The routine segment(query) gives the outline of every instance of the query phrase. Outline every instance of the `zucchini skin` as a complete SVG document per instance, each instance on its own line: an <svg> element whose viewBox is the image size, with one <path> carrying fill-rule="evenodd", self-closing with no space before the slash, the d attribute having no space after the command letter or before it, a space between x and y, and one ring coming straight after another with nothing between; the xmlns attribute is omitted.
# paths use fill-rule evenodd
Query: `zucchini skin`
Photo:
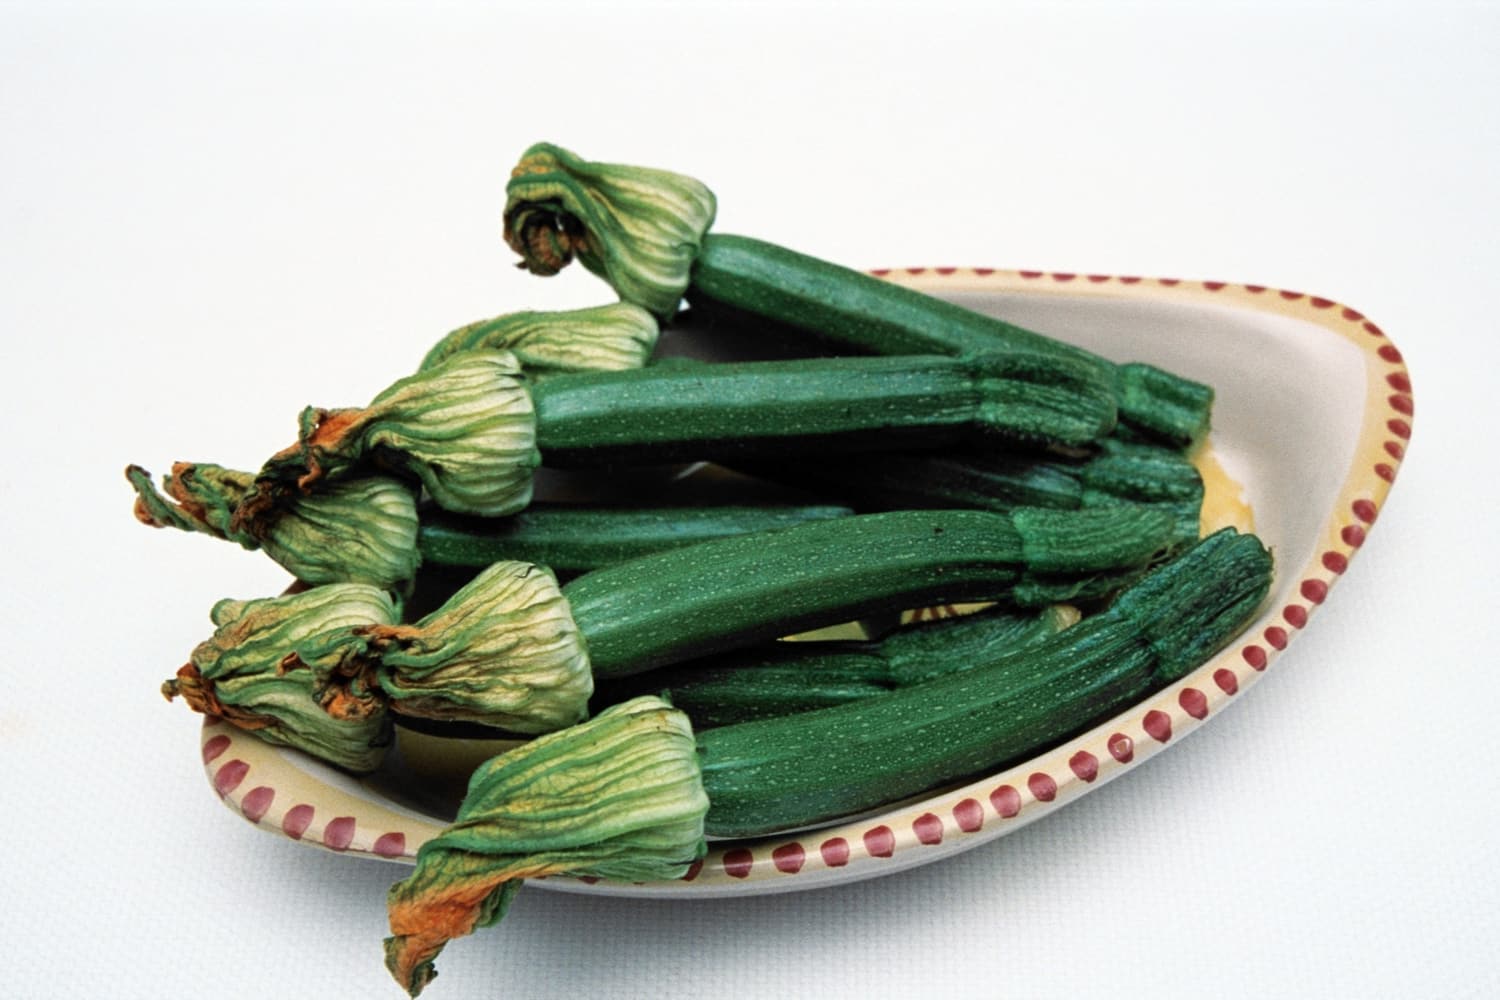
<svg viewBox="0 0 1500 1000"><path fill-rule="evenodd" d="M723 458L728 456L935 448L960 443L1005 441L1036 446L1088 444L1111 432L1116 422L1112 385L1090 364L1027 353L993 351L972 357L928 356L836 358L684 365L660 365L632 371L563 374L537 379L532 387L538 446L548 465L560 467Z"/></svg>
<svg viewBox="0 0 1500 1000"><path fill-rule="evenodd" d="M596 679L620 676L874 614L937 603L1002 599L1032 574L1085 576L1147 565L1170 545L1172 519L1159 512L1128 507L1110 507L1092 511L1021 510L1008 514L979 511L899 511L815 522L761 535L716 540L623 563L578 577L561 588L587 646Z"/></svg>
<svg viewBox="0 0 1500 1000"><path fill-rule="evenodd" d="M796 328L843 349L885 355L936 353L962 355L1003 347L1071 358L1096 365L1114 383L1122 419L1151 437L1181 448L1206 432L1213 395L1210 387L1143 364L1114 365L1092 353L1023 328L855 270L756 239L736 235L708 233L695 260L687 296L690 305L710 311L726 308L732 314L749 315Z"/></svg>
<svg viewBox="0 0 1500 1000"><path fill-rule="evenodd" d="M696 735L704 783L711 804L705 827L710 836L753 836L835 819L1002 767L1073 735L1187 673L1225 643L1253 613L1268 592L1272 570L1270 554L1256 537L1224 528L1132 587L1109 609L1026 649L1000 655L969 669L847 705L710 729Z"/></svg>
<svg viewBox="0 0 1500 1000"><path fill-rule="evenodd" d="M812 521L828 520L853 515L851 508L834 505L734 505L626 507L535 502L525 510L506 518L483 518L452 514L438 510L424 511L417 535L418 549L425 565L481 568L503 559L538 563L560 573L586 572L658 552L704 541L780 529Z"/></svg>

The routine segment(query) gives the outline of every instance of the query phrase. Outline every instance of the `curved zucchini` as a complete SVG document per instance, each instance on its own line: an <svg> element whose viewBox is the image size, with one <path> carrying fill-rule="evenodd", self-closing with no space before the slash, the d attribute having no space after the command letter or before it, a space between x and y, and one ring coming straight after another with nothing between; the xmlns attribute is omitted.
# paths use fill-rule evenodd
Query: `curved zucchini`
<svg viewBox="0 0 1500 1000"><path fill-rule="evenodd" d="M842 706L712 729L696 734L704 784L711 804L704 829L713 836L751 836L835 819L1002 767L1082 730L1187 673L1225 643L1261 603L1269 587L1272 559L1256 537L1226 529L1204 540L1124 593L1109 609L1027 649L1001 655L970 669Z"/></svg>

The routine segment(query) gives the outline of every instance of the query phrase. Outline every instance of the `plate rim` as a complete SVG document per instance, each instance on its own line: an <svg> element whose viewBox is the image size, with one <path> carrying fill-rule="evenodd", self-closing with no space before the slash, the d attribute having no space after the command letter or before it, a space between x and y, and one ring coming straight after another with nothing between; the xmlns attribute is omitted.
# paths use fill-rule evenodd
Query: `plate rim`
<svg viewBox="0 0 1500 1000"><path fill-rule="evenodd" d="M739 895L802 890L894 873L988 843L1045 816L1174 746L1258 681L1311 621L1368 537L1394 484L1411 435L1414 406L1410 376L1400 351L1380 327L1359 311L1329 298L1254 284L977 267L875 268L873 275L926 292L1060 294L1231 306L1303 320L1356 344L1364 359L1366 405L1350 464L1308 563L1279 570L1295 579L1294 601L1265 609L1229 646L1189 675L1051 751L957 788L856 820L799 833L717 842L680 880L631 884L558 876L531 880L542 887L566 891L644 897ZM227 807L258 827L305 844L352 856L413 863L419 845L442 830L441 824L391 804L374 802L322 780L316 805L270 778L290 767L307 774L308 767L287 760L291 753L209 716L201 729L200 752L210 786Z"/></svg>

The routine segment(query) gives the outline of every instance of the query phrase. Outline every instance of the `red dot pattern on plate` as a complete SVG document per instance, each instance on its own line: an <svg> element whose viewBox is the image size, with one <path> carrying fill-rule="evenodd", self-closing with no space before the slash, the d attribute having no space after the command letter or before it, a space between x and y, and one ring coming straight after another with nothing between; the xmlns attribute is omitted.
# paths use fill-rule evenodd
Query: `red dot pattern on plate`
<svg viewBox="0 0 1500 1000"><path fill-rule="evenodd" d="M1389 397L1388 402L1392 409L1407 416L1412 416L1414 412L1414 402L1411 396L1403 394L1396 394Z"/></svg>
<svg viewBox="0 0 1500 1000"><path fill-rule="evenodd" d="M308 804L300 804L291 808L283 819L282 828L284 834L295 840L300 840L310 825L314 816L315 811L313 806Z"/></svg>
<svg viewBox="0 0 1500 1000"><path fill-rule="evenodd" d="M864 832L863 841L867 853L872 857L883 858L891 857L894 852L895 844L895 837L893 831L887 826L881 825Z"/></svg>
<svg viewBox="0 0 1500 1000"><path fill-rule="evenodd" d="M1320 604L1326 599L1328 587L1326 583L1320 580L1310 579L1303 581L1300 587L1300 592L1303 597L1314 604Z"/></svg>
<svg viewBox="0 0 1500 1000"><path fill-rule="evenodd" d="M1285 649L1288 643L1289 637L1287 632L1278 626L1269 626L1264 633L1264 637L1268 644L1278 650Z"/></svg>
<svg viewBox="0 0 1500 1000"><path fill-rule="evenodd" d="M406 849L406 841L404 833L398 832L388 832L377 838L372 847L372 852L380 857L395 858L402 856Z"/></svg>
<svg viewBox="0 0 1500 1000"><path fill-rule="evenodd" d="M725 852L722 859L722 865L725 873L734 878L742 879L748 877L752 870L754 862L753 854L750 850L743 848L735 848Z"/></svg>
<svg viewBox="0 0 1500 1000"><path fill-rule="evenodd" d="M1245 662L1258 672L1266 668L1268 660L1266 652L1262 647L1253 644L1245 647L1241 654Z"/></svg>
<svg viewBox="0 0 1500 1000"><path fill-rule="evenodd" d="M1233 671L1226 668L1218 668L1214 674L1214 679L1217 686L1227 695L1235 695L1238 690L1238 683L1237 678Z"/></svg>
<svg viewBox="0 0 1500 1000"><path fill-rule="evenodd" d="M1378 509L1374 503L1367 499L1358 499L1351 504L1351 509L1357 518L1367 524L1373 523L1378 515Z"/></svg>
<svg viewBox="0 0 1500 1000"><path fill-rule="evenodd" d="M1312 296L1308 298L1310 303L1314 308L1323 309L1327 309L1333 307L1336 303L1332 300L1316 296Z"/></svg>
<svg viewBox="0 0 1500 1000"><path fill-rule="evenodd" d="M1210 291L1218 291L1226 287L1226 283L1219 281L1204 281L1202 284L1204 288Z"/></svg>
<svg viewBox="0 0 1500 1000"><path fill-rule="evenodd" d="M1344 573L1347 569L1348 564L1347 557L1340 553L1332 551L1329 551L1322 554L1321 561L1325 568L1334 573L1339 574Z"/></svg>
<svg viewBox="0 0 1500 1000"><path fill-rule="evenodd" d="M1012 818L1020 812L1022 802L1020 794L1017 789L1008 784L1003 784L994 790L989 796L991 804L1001 818Z"/></svg>
<svg viewBox="0 0 1500 1000"><path fill-rule="evenodd" d="M772 861L777 870L785 874L796 874L801 870L805 862L805 850L800 843L795 842L779 846L772 852Z"/></svg>
<svg viewBox="0 0 1500 1000"><path fill-rule="evenodd" d="M1044 772L1035 772L1028 777L1027 786L1034 798L1043 802L1049 802L1054 800L1059 790L1055 780L1049 775Z"/></svg>
<svg viewBox="0 0 1500 1000"><path fill-rule="evenodd" d="M1086 751L1079 751L1071 756L1068 762L1070 770L1081 780L1087 783L1093 782L1097 777L1099 769L1099 761L1095 755Z"/></svg>
<svg viewBox="0 0 1500 1000"><path fill-rule="evenodd" d="M700 858L693 861L681 878L682 881L690 882L696 879L701 872L704 866L704 860Z"/></svg>
<svg viewBox="0 0 1500 1000"><path fill-rule="evenodd" d="M268 811L274 800L276 794L274 789L266 786L257 786L249 791L242 799L240 805L242 814L252 822L258 823Z"/></svg>
<svg viewBox="0 0 1500 1000"><path fill-rule="evenodd" d="M1143 725L1148 735L1157 741L1163 743L1169 741L1172 735L1171 717L1161 710L1150 710L1143 719Z"/></svg>
<svg viewBox="0 0 1500 1000"><path fill-rule="evenodd" d="M325 827L322 837L322 841L325 846L336 851L345 851L350 847L354 840L356 829L356 822L354 817L345 816L335 818L329 821Z"/></svg>
<svg viewBox="0 0 1500 1000"><path fill-rule="evenodd" d="M1377 349L1377 353L1381 358L1389 363L1396 364L1402 363L1403 358L1399 350L1394 345L1386 344Z"/></svg>
<svg viewBox="0 0 1500 1000"><path fill-rule="evenodd" d="M206 764L212 762L225 752L231 744L231 738L227 735L221 734L213 737L204 743L202 749L202 761Z"/></svg>
<svg viewBox="0 0 1500 1000"><path fill-rule="evenodd" d="M935 814L929 812L921 815L913 823L913 831L919 842L925 845L936 845L942 842L944 832L942 820Z"/></svg>
<svg viewBox="0 0 1500 1000"><path fill-rule="evenodd" d="M1297 605L1288 605L1283 611L1283 616L1287 622L1295 628L1304 628L1308 619L1307 609Z"/></svg>
<svg viewBox="0 0 1500 1000"><path fill-rule="evenodd" d="M1194 687L1187 687L1180 692L1178 699L1179 704L1185 712L1194 718L1200 720L1204 719L1208 713L1208 701L1203 692Z"/></svg>
<svg viewBox="0 0 1500 1000"><path fill-rule="evenodd" d="M1122 733L1115 733L1109 739L1107 744L1111 755L1115 760L1121 763L1128 763L1133 759L1134 751L1134 741L1128 736Z"/></svg>
<svg viewBox="0 0 1500 1000"><path fill-rule="evenodd" d="M1412 391L1409 377L1406 373L1400 372L1394 372L1386 375L1386 381L1389 386L1399 392L1408 394Z"/></svg>
<svg viewBox="0 0 1500 1000"><path fill-rule="evenodd" d="M850 856L850 847L848 841L842 837L836 837L825 841L820 846L820 854L825 865L835 868L844 866L848 863Z"/></svg>
<svg viewBox="0 0 1500 1000"><path fill-rule="evenodd" d="M1409 439L1411 435L1411 426L1407 421L1398 418L1394 418L1386 422L1386 426L1395 436L1403 440Z"/></svg>
<svg viewBox="0 0 1500 1000"><path fill-rule="evenodd" d="M1343 541L1352 548L1358 548L1364 543L1366 536L1365 529L1359 525L1355 524L1351 524L1345 526L1341 531L1340 536Z"/></svg>
<svg viewBox="0 0 1500 1000"><path fill-rule="evenodd" d="M232 759L221 767L215 775L213 781L213 786L219 797L224 797L237 788L245 778L251 766L246 761L238 759Z"/></svg>
<svg viewBox="0 0 1500 1000"><path fill-rule="evenodd" d="M1389 456L1399 461L1405 457L1405 449L1404 445L1397 441L1388 441L1382 446Z"/></svg>
<svg viewBox="0 0 1500 1000"><path fill-rule="evenodd" d="M982 805L974 798L965 798L955 805L953 809L954 820L961 831L968 833L977 832L983 827L984 813Z"/></svg>
<svg viewBox="0 0 1500 1000"><path fill-rule="evenodd" d="M1389 483L1393 483L1395 478L1395 471L1393 467L1385 463L1379 463L1374 466L1375 473L1382 479Z"/></svg>
<svg viewBox="0 0 1500 1000"><path fill-rule="evenodd" d="M1253 294L1263 294L1268 290L1266 286L1248 284L1244 286L1245 290Z"/></svg>

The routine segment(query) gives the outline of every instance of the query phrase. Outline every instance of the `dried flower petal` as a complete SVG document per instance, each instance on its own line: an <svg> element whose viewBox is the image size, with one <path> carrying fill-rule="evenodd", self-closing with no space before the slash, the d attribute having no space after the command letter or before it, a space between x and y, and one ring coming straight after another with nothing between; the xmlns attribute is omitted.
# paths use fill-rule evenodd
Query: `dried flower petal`
<svg viewBox="0 0 1500 1000"><path fill-rule="evenodd" d="M663 170L587 161L555 145L540 143L529 148L511 174L504 217L504 238L534 274L555 274L575 256L591 271L603 277L625 301L641 305L664 321L674 315L689 283L692 265L716 213L716 200L711 191L695 179Z"/></svg>
<svg viewBox="0 0 1500 1000"><path fill-rule="evenodd" d="M386 939L386 967L413 997L436 975L432 962L448 940L499 921L524 878L556 874L646 882L678 878L704 853L703 822L708 806L688 718L657 697L642 697L611 708L585 723L546 736L491 759L475 772L455 823L419 850L415 873L390 889L388 905L392 937Z"/></svg>

